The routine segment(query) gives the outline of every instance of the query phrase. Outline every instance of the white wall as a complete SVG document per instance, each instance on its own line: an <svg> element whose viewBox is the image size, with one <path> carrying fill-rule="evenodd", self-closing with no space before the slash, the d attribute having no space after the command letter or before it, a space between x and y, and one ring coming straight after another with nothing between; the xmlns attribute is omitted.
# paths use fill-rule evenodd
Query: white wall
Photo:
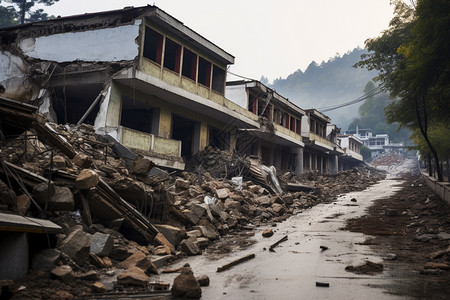
<svg viewBox="0 0 450 300"><path fill-rule="evenodd" d="M77 60L83 61L98 62L133 60L138 54L138 44L135 42L139 34L139 26L142 20L136 20L134 25L130 25L79 32L71 32L24 39L19 42L19 48L28 56L38 59L60 62L69 62Z"/></svg>
<svg viewBox="0 0 450 300"><path fill-rule="evenodd" d="M248 109L248 97L245 85L241 85L237 86L227 86L225 92L225 97L236 104L237 104L245 109Z"/></svg>

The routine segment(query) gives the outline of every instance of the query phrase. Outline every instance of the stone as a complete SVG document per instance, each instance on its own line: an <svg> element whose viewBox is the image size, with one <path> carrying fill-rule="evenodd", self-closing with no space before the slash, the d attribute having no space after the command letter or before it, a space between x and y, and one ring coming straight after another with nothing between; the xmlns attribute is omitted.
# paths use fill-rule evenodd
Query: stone
<svg viewBox="0 0 450 300"><path fill-rule="evenodd" d="M99 176L95 171L88 169L83 169L79 174L75 182L75 187L82 190L86 189L90 189L98 185L99 180Z"/></svg>
<svg viewBox="0 0 450 300"><path fill-rule="evenodd" d="M209 243L209 239L205 237L199 237L198 236L197 241L199 248L205 248L207 247Z"/></svg>
<svg viewBox="0 0 450 300"><path fill-rule="evenodd" d="M195 226L191 229L195 230L199 230L201 232L202 236L206 237L210 240L216 240L219 238L219 234L212 225L208 224L203 225Z"/></svg>
<svg viewBox="0 0 450 300"><path fill-rule="evenodd" d="M220 189L216 189L215 192L217 196L217 198L223 200L228 198L229 196L229 190L226 188L222 188Z"/></svg>
<svg viewBox="0 0 450 300"><path fill-rule="evenodd" d="M265 237L269 237L273 236L274 233L272 229L268 228L270 229L267 229L262 232L262 236Z"/></svg>
<svg viewBox="0 0 450 300"><path fill-rule="evenodd" d="M142 252L138 251L129 257L124 261L120 263L120 266L126 269L128 269L132 267L136 267L142 269L144 272L152 274L159 274L157 267L153 264L150 258Z"/></svg>
<svg viewBox="0 0 450 300"><path fill-rule="evenodd" d="M71 281L73 278L73 271L71 267L67 265L63 265L53 268L50 273L52 277L62 281L67 282Z"/></svg>
<svg viewBox="0 0 450 300"><path fill-rule="evenodd" d="M170 255L171 253L170 249L166 246L162 245L155 247L152 252L153 255L160 255L158 256Z"/></svg>
<svg viewBox="0 0 450 300"><path fill-rule="evenodd" d="M151 168L153 168L155 165L152 161L140 155L138 156L137 156L130 168L130 173L140 176L147 176Z"/></svg>
<svg viewBox="0 0 450 300"><path fill-rule="evenodd" d="M54 155L53 158L53 167L59 169L64 169L68 166L67 165L66 161L64 157L60 155Z"/></svg>
<svg viewBox="0 0 450 300"><path fill-rule="evenodd" d="M50 199L50 200L47 205L47 209L51 211L73 211L75 207L75 204L73 195L70 189L66 187L55 186L55 193Z"/></svg>
<svg viewBox="0 0 450 300"><path fill-rule="evenodd" d="M50 201L49 200L55 193L55 186L53 182L52 181L49 185L47 182L44 182L34 186L32 192L33 199L40 205L44 205L46 201Z"/></svg>
<svg viewBox="0 0 450 300"><path fill-rule="evenodd" d="M49 271L53 268L55 264L60 257L62 252L56 249L48 248L50 249L45 249L40 251L36 254L33 256L31 265L32 269L36 270Z"/></svg>
<svg viewBox="0 0 450 300"><path fill-rule="evenodd" d="M225 209L230 210L231 210L235 209L239 211L241 210L241 204L238 202L231 199L226 199L224 203L224 205Z"/></svg>
<svg viewBox="0 0 450 300"><path fill-rule="evenodd" d="M175 252L175 248L166 238L160 231L155 237L154 240L155 243L159 245L163 245L170 249L171 253L174 254Z"/></svg>
<svg viewBox="0 0 450 300"><path fill-rule="evenodd" d="M147 286L149 281L150 281L150 277L146 275L144 271L140 268L134 266L129 268L124 272L122 273L117 276L117 283L126 286L142 286L146 287Z"/></svg>
<svg viewBox="0 0 450 300"><path fill-rule="evenodd" d="M59 290L55 290L52 296L53 299L63 300L67 300L74 299L74 296L70 293L66 291Z"/></svg>
<svg viewBox="0 0 450 300"><path fill-rule="evenodd" d="M81 168L85 169L90 168L92 164L92 160L91 157L83 153L77 153L72 159L72 163L76 165Z"/></svg>
<svg viewBox="0 0 450 300"><path fill-rule="evenodd" d="M188 180L180 179L182 178L177 178L175 182L175 186L176 188L185 189L185 190L189 189L190 185L191 185L189 181Z"/></svg>
<svg viewBox="0 0 450 300"><path fill-rule="evenodd" d="M202 232L201 231L197 229L198 230L192 230L187 232L187 236L190 237L192 236L197 238L202 236Z"/></svg>
<svg viewBox="0 0 450 300"><path fill-rule="evenodd" d="M29 196L25 194L20 194L22 195L17 196L16 200L17 202L17 212L21 215L25 215L28 211L31 205L31 200Z"/></svg>
<svg viewBox="0 0 450 300"><path fill-rule="evenodd" d="M282 205L277 203L273 203L272 205L272 209L275 214L281 216L279 215L283 215L285 213L285 209Z"/></svg>
<svg viewBox="0 0 450 300"><path fill-rule="evenodd" d="M293 195L289 193L290 194L286 194L282 196L282 201L283 201L285 205L292 205L294 201L292 200L294 199Z"/></svg>
<svg viewBox="0 0 450 300"><path fill-rule="evenodd" d="M196 278L196 279L201 287L209 286L210 282L210 280L208 276L207 275L203 275Z"/></svg>
<svg viewBox="0 0 450 300"><path fill-rule="evenodd" d="M183 216L192 224L195 225L197 224L200 218L195 213L188 209L186 209L182 211Z"/></svg>
<svg viewBox="0 0 450 300"><path fill-rule="evenodd" d="M113 247L114 241L111 235L109 234L105 234L100 232L96 232L92 237L90 248L90 252L101 257L108 256L111 252Z"/></svg>
<svg viewBox="0 0 450 300"><path fill-rule="evenodd" d="M155 224L154 226L159 230L174 247L177 247L182 240L186 235L186 232L177 227L166 225Z"/></svg>
<svg viewBox="0 0 450 300"><path fill-rule="evenodd" d="M61 243L60 250L64 253L70 258L77 264L81 266L85 264L89 257L90 247L90 242L91 238L89 234L83 232L83 230L78 228L70 233Z"/></svg>
<svg viewBox="0 0 450 300"><path fill-rule="evenodd" d="M78 276L79 279L93 281L99 280L99 276L97 272L95 270L91 270Z"/></svg>
<svg viewBox="0 0 450 300"><path fill-rule="evenodd" d="M201 298L202 293L200 285L194 276L191 268L184 267L181 272L174 280L172 287L171 292L174 297L184 298L199 299Z"/></svg>
<svg viewBox="0 0 450 300"><path fill-rule="evenodd" d="M103 293L107 291L107 290L104 284L98 281L93 284L92 283L91 290L94 293Z"/></svg>
<svg viewBox="0 0 450 300"><path fill-rule="evenodd" d="M189 238L184 240L180 243L180 247L183 252L184 252L189 256L197 255L201 253L198 244L196 240L196 238L192 237Z"/></svg>
<svg viewBox="0 0 450 300"><path fill-rule="evenodd" d="M264 207L268 207L272 205L273 201L271 197L269 196L262 196L260 197L259 197L255 199L259 205L263 206Z"/></svg>

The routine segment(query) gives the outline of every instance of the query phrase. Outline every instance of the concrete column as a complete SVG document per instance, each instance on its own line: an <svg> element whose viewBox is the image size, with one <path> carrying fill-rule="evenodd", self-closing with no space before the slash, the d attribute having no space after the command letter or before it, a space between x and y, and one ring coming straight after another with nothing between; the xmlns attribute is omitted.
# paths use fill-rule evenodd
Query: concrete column
<svg viewBox="0 0 450 300"><path fill-rule="evenodd" d="M165 138L170 138L171 136L172 122L172 115L170 111L164 108L160 108L159 125L158 132L159 130L159 136Z"/></svg>
<svg viewBox="0 0 450 300"><path fill-rule="evenodd" d="M303 172L303 149L302 147L295 149L297 150L295 164L294 174L297 175L302 174Z"/></svg>
<svg viewBox="0 0 450 300"><path fill-rule="evenodd" d="M330 170L331 174L336 174L338 171L338 156L336 155L330 155L330 162L329 160L330 166Z"/></svg>

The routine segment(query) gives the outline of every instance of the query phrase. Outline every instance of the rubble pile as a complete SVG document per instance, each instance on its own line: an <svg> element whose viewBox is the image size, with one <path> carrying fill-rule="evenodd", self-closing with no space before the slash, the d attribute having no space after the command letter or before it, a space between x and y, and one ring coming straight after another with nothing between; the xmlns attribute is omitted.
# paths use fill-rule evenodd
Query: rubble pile
<svg viewBox="0 0 450 300"><path fill-rule="evenodd" d="M391 166L396 165L404 161L406 159L403 155L396 152L390 151L392 152L387 152L377 158L371 162L371 165L375 167L382 166Z"/></svg>
<svg viewBox="0 0 450 300"><path fill-rule="evenodd" d="M39 248L33 249L32 266L26 286L17 294L21 297L56 298L85 297L91 293L103 293L118 290L150 290L158 278L159 268L169 261L181 255L197 255L222 236L253 228L271 222L280 221L318 203L332 200L340 193L362 189L385 176L366 167L329 175L309 173L298 176L288 173L278 176L282 193L276 185L275 171L259 164L253 159L209 147L196 155L189 168L192 172L172 173L159 169L147 158L139 154L130 166L113 150L113 143L95 133L92 126L84 124L72 127L46 123L47 133L43 137L41 132L31 129L14 139L6 140L0 145L2 166L0 170L0 210L31 217L45 218L61 226L64 231L56 236L56 242L45 249ZM193 294L201 295L197 289ZM63 295L54 291L65 291Z"/></svg>

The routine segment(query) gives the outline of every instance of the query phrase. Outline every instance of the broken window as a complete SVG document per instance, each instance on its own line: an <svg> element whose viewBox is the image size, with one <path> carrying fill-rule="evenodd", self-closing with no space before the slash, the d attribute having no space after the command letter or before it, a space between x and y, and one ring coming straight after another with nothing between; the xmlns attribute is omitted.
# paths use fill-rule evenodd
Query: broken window
<svg viewBox="0 0 450 300"><path fill-rule="evenodd" d="M211 79L211 63L201 57L199 59L199 64L198 69L199 67L198 74L198 83L199 83L209 88L210 87Z"/></svg>
<svg viewBox="0 0 450 300"><path fill-rule="evenodd" d="M159 33L148 27L146 27L145 30L145 35L143 55L145 58L149 59L158 64L161 64L162 54L163 36Z"/></svg>
<svg viewBox="0 0 450 300"><path fill-rule="evenodd" d="M215 65L213 65L213 74L212 85L212 89L220 93L220 94L224 94L224 92L226 76L225 70Z"/></svg>
<svg viewBox="0 0 450 300"><path fill-rule="evenodd" d="M183 54L183 55L182 75L194 81L196 81L197 60L197 55L188 49L184 47Z"/></svg>
<svg viewBox="0 0 450 300"><path fill-rule="evenodd" d="M149 107L146 103L134 100L128 97L122 97L121 121L121 125L128 128L148 133L152 133L152 121L154 112L153 108Z"/></svg>
<svg viewBox="0 0 450 300"><path fill-rule="evenodd" d="M181 45L180 45L168 38L166 38L165 46L164 59L164 67L168 69L178 73L180 72L181 52Z"/></svg>

